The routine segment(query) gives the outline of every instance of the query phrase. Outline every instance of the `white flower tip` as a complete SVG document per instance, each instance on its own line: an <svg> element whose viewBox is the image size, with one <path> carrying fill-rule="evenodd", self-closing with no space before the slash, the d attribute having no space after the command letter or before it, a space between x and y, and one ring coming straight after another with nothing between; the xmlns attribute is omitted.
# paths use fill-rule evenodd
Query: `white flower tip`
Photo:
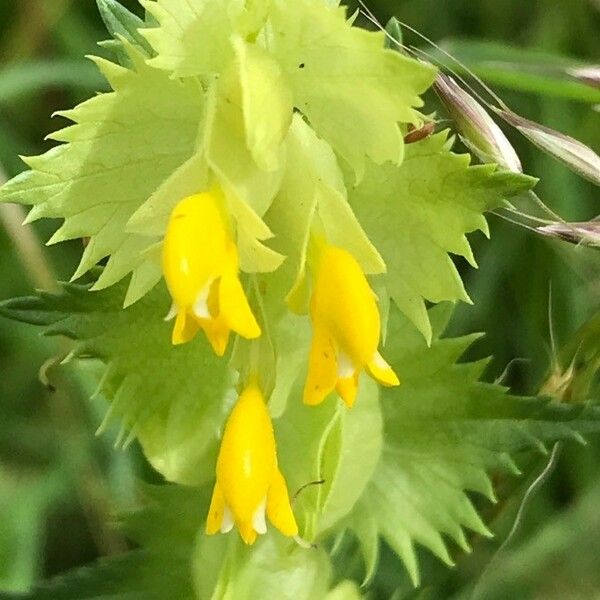
<svg viewBox="0 0 600 600"><path fill-rule="evenodd" d="M170 321L175 318L177 314L179 309L175 303L172 303L171 307L168 313L164 318L165 323L166 322Z"/></svg>
<svg viewBox="0 0 600 600"><path fill-rule="evenodd" d="M259 506L254 513L252 519L252 523L253 527L257 534L263 535L267 532L266 515L266 498Z"/></svg>
<svg viewBox="0 0 600 600"><path fill-rule="evenodd" d="M229 532L233 529L234 525L234 521L232 513L229 507L226 504L224 508L223 518L221 523L220 532L224 534Z"/></svg>
<svg viewBox="0 0 600 600"><path fill-rule="evenodd" d="M210 319L211 315L208 306L208 298L212 282L209 282L199 293L193 306L193 312L195 316L201 319Z"/></svg>

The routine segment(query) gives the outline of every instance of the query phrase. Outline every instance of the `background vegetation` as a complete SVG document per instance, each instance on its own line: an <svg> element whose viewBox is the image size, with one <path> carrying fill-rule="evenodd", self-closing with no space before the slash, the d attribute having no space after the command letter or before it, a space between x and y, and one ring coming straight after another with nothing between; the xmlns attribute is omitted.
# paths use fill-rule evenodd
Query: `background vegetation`
<svg viewBox="0 0 600 600"><path fill-rule="evenodd" d="M126 506L134 494L135 478L151 477L135 447L126 452L112 450L115 432L93 437L105 409L102 398L87 401L93 390L91 373L61 369L46 361L48 356L60 356L61 348L53 341L40 338L34 328L2 320L0 334L0 589L8 593L28 590L31 583L124 548L125 541L109 527L114 508ZM451 571L423 553L423 579L429 587L414 593L406 576L382 556L377 597L461 597L465 582L479 579L482 597L600 598L600 441L591 440L587 447L571 443L561 448L555 470L529 503L520 527L507 547L487 565L512 526L526 489L548 463L548 455L522 456L523 477L497 481L499 504L482 503L481 509L497 535L496 541L474 540L472 556L457 555L457 567ZM369 6L383 23L393 14L447 47L490 79L506 102L520 114L571 134L596 149L600 146L599 114L593 109L594 97L545 77L565 56L593 63L600 55L600 5L597 0L477 0L370 0ZM520 393L536 392L551 374L554 362L576 333L600 308L600 264L596 250L570 247L491 216L492 241L474 237L480 270L465 270L466 284L475 306L461 306L454 316L451 334L485 330L487 337L473 351L478 357L494 354L488 374L490 380L500 376L508 365L506 381ZM36 154L50 146L43 137L59 125L50 121L50 115L104 89L105 84L85 54L102 53L95 43L107 37L94 3L65 0L0 0L0 178L12 176L25 167L16 156ZM2 206L0 234L0 299L29 293L33 287L50 287L53 277L69 279L82 246L78 241L46 249L41 257L37 240L47 240L54 226L46 221L31 231L16 229L22 214ZM583 220L596 216L597 190L513 136L527 173L541 177L537 194L567 220ZM557 350L551 348L550 312ZM423 42L409 35L407 41L424 47ZM136 2L122 2L135 11Z"/></svg>

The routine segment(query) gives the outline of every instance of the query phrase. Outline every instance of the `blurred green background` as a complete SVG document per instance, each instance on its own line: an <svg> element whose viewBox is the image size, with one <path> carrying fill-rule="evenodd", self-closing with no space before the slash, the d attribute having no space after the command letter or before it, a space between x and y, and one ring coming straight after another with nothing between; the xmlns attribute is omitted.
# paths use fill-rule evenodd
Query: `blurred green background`
<svg viewBox="0 0 600 600"><path fill-rule="evenodd" d="M114 508L131 502L136 478L149 475L137 450L113 451L114 431L94 437L105 408L101 399L87 400L93 391L93 364L77 371L46 363L49 356L60 362L64 348L38 336L36 329L2 320L0 330L0 591L24 592L34 582L123 549L126 542L109 527ZM457 567L451 571L423 552L425 590L414 592L398 563L384 549L379 575L371 592L376 598L463 597L466 583L479 581L478 593L484 598L600 598L600 441L591 440L587 447L572 443L563 448L554 471L529 504L519 532L486 572L486 566L511 527L524 492L549 460L541 455L519 457L525 475L519 479L497 479L499 504L481 503L481 510L497 535L497 541L473 540L474 553L466 557L457 552ZM600 146L599 116L590 92L536 76L551 74L564 57L598 64L600 57L600 2L596 0L371 0L368 5L384 24L392 14L446 46L487 77L508 104L520 114L571 134L596 149ZM488 337L473 350L474 357L495 355L487 376L494 380L508 366L506 381L519 393L535 393L549 376L554 353L550 341L549 311L558 349L567 346L577 330L600 309L600 262L597 252L546 239L491 216L492 242L477 234L472 238L481 267L476 272L461 265L474 306L459 306L449 333L485 331ZM50 147L44 136L65 123L49 116L105 89L105 84L85 54L104 53L95 43L108 37L92 0L0 0L0 180L15 175L25 167L17 156L36 154ZM46 241L57 224L45 222L28 231L17 228L23 214L13 207L2 207L0 234L0 299L31 293L33 287L49 287L53 276L68 280L83 246L76 241L40 251L39 240ZM511 134L527 172L541 178L537 194L566 220L583 220L597 215L598 191ZM406 41L427 49L419 39L407 34ZM430 110L438 108L433 94L429 99ZM137 2L122 2L136 12Z"/></svg>

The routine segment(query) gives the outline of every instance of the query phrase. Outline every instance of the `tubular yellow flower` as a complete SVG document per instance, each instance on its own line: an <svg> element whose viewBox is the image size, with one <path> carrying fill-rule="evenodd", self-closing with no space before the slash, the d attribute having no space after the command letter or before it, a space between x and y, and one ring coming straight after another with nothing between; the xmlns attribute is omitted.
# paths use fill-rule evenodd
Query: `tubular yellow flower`
<svg viewBox="0 0 600 600"><path fill-rule="evenodd" d="M162 258L163 273L173 301L173 306L167 318L176 318L172 336L172 344L182 344L192 339L200 328L204 331L217 355L222 356L226 349L231 329L247 339L259 338L261 332L249 305L239 278L239 261L237 247L232 237L222 195L217 189L185 198L176 206L171 215L163 245Z"/></svg>
<svg viewBox="0 0 600 600"><path fill-rule="evenodd" d="M323 243L317 252L310 312L313 328L313 337L309 360L308 375L304 391L304 403L314 406L323 401L335 388L348 407L352 407L356 398L360 373L364 368L377 381L386 386L399 386L399 379L377 350L380 340L380 318L375 295L359 265L352 255L345 250Z"/></svg>
<svg viewBox="0 0 600 600"><path fill-rule="evenodd" d="M298 528L291 506L285 480L278 467L274 433L269 413L261 392L256 384L250 384L241 395L227 421L217 462L215 485L206 526L206 533L210 535L220 532L227 533L236 525L245 544L254 544L258 534L266 533L266 518L286 536L298 535Z"/></svg>

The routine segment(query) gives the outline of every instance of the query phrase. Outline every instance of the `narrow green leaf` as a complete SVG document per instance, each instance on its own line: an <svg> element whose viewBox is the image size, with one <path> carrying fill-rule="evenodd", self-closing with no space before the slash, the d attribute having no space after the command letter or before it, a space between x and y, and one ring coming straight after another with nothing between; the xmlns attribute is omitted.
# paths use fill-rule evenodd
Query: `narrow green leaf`
<svg viewBox="0 0 600 600"><path fill-rule="evenodd" d="M97 0L98 8L102 19L109 33L117 40L123 38L136 46L145 53L149 57L153 55L153 50L147 41L138 30L145 27L144 21L124 7L116 0Z"/></svg>

